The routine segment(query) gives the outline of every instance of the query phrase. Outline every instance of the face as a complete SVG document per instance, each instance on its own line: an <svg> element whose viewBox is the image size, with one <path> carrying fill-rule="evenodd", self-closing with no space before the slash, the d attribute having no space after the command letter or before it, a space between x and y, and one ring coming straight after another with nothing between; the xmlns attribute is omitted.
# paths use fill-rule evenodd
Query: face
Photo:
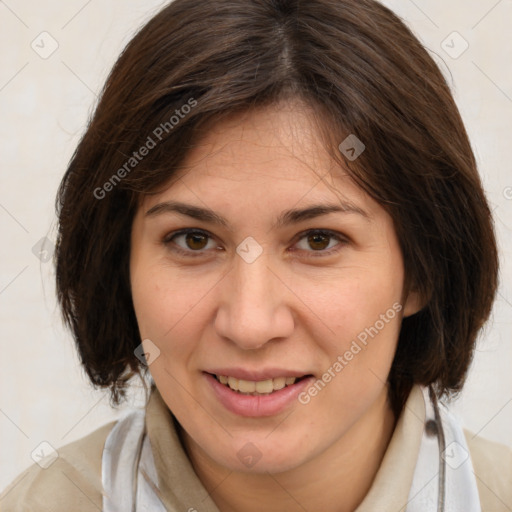
<svg viewBox="0 0 512 512"><path fill-rule="evenodd" d="M188 440L214 462L235 471L274 472L289 470L314 459L358 429L387 393L386 381L394 355L402 316L418 310L414 297L403 297L404 275L402 256L391 219L381 206L359 189L323 148L312 123L312 112L298 103L288 103L233 117L214 126L188 155L182 167L163 192L144 198L133 222L130 268L133 299L140 332L146 351L153 355L149 369L162 397L183 428Z"/></svg>

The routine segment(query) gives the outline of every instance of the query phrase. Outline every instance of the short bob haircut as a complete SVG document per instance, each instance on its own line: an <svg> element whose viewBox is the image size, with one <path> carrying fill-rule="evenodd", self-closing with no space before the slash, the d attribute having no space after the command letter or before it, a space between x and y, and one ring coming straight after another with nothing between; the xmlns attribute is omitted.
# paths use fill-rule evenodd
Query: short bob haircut
<svg viewBox="0 0 512 512"><path fill-rule="evenodd" d="M400 413L413 384L431 385L438 397L454 395L461 390L473 355L478 332L490 314L497 287L498 259L492 216L483 191L471 145L447 83L433 59L407 27L393 12L373 0L175 0L153 17L128 44L109 75L95 111L63 177L56 201L59 225L55 257L58 301L66 324L72 331L83 366L94 385L110 388L113 405L124 399L130 378L147 375L147 369L133 353L141 341L132 301L129 273L130 235L134 214L143 196L168 187L188 150L194 147L206 127L228 116L295 98L312 107L326 151L349 172L355 182L391 215L404 258L406 286L419 292L425 304L421 311L403 320L396 353L389 376L389 396L395 415ZM339 144L353 133L367 146L355 161L340 151Z"/></svg>

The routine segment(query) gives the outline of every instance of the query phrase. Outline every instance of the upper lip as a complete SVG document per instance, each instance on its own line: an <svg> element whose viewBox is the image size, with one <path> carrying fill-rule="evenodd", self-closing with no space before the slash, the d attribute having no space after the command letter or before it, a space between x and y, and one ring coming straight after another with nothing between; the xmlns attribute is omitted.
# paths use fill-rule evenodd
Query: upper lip
<svg viewBox="0 0 512 512"><path fill-rule="evenodd" d="M257 370L249 370L241 368L216 368L214 369L204 370L208 373L220 376L230 376L240 380L254 381L256 382L271 379L282 377L294 377L298 378L311 374L307 372L276 368L269 368Z"/></svg>

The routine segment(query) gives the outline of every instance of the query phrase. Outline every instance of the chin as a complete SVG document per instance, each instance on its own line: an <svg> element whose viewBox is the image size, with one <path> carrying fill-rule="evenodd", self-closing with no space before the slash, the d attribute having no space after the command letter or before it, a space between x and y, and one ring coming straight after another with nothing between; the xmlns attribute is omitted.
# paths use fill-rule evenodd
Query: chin
<svg viewBox="0 0 512 512"><path fill-rule="evenodd" d="M236 447L231 457L226 457L226 450L220 450L216 453L210 452L210 456L216 459L217 463L232 471L254 474L263 474L270 473L274 474L281 473L294 469L308 460L308 452L304 451L304 442L289 443L289 439L277 440L271 442L263 437L261 440L247 440L249 439L237 440L234 444ZM227 448L231 452L233 447Z"/></svg>

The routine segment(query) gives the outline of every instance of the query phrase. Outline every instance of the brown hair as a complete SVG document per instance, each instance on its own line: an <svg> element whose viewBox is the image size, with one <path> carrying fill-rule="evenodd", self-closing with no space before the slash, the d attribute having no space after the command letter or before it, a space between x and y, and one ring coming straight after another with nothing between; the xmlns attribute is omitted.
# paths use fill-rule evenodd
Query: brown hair
<svg viewBox="0 0 512 512"><path fill-rule="evenodd" d="M357 183L386 209L393 219L403 253L408 287L419 291L427 303L420 312L403 320L398 347L389 377L391 403L398 414L413 384L434 385L438 396L460 391L471 361L477 334L490 312L496 291L498 263L492 220L463 123L446 82L434 61L402 21L388 9L372 0L175 0L149 21L128 44L108 77L97 108L62 180L57 199L59 229L55 260L58 299L66 322L72 330L83 365L94 385L111 388L112 401L119 404L129 379L144 368L133 352L141 342L130 293L129 266L131 224L140 198L169 182L206 123L213 123L228 115L295 97L313 106L328 150L347 169ZM338 150L338 145L352 132L367 146L364 152L353 162Z"/></svg>

